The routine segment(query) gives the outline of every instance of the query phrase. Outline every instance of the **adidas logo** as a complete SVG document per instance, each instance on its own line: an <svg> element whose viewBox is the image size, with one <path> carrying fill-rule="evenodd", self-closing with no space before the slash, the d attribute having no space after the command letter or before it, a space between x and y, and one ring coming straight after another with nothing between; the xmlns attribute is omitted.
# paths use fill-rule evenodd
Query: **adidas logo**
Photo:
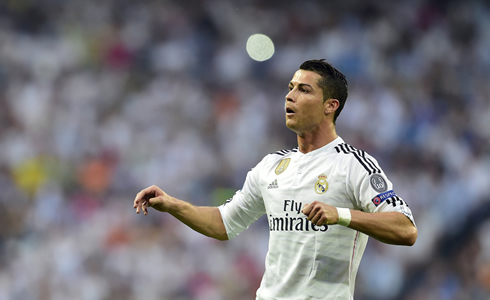
<svg viewBox="0 0 490 300"><path fill-rule="evenodd" d="M277 189L279 187L277 181L277 180L276 178L273 182L268 185L267 189Z"/></svg>

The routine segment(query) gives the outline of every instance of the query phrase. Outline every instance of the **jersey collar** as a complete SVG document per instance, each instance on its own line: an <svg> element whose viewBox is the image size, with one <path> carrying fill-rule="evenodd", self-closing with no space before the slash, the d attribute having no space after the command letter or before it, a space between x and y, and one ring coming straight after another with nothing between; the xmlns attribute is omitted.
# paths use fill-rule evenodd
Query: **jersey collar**
<svg viewBox="0 0 490 300"><path fill-rule="evenodd" d="M300 151L296 152L299 154L297 155L308 157L315 157L313 156L321 155L330 151L336 146L339 144L344 143L344 141L339 135L338 137L329 143L325 145L324 146L314 150L307 153L301 153Z"/></svg>

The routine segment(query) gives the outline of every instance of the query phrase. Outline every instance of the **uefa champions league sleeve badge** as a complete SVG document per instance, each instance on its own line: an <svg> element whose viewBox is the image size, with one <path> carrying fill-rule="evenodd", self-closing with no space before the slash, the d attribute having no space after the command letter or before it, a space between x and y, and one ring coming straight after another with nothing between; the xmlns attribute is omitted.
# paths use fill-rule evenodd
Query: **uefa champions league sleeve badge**
<svg viewBox="0 0 490 300"><path fill-rule="evenodd" d="M387 184L383 177L381 175L377 174L373 174L370 178L370 183L372 188L379 193L381 193L387 191Z"/></svg>

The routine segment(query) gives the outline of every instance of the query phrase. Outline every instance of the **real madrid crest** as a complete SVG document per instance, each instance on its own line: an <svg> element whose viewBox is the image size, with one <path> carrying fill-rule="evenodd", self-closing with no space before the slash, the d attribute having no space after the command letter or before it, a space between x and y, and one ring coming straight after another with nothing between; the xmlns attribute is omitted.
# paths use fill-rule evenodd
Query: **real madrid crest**
<svg viewBox="0 0 490 300"><path fill-rule="evenodd" d="M276 167L275 171L276 175L278 175L285 171L287 168L290 162L291 158L287 158L282 160L281 160L277 167Z"/></svg>
<svg viewBox="0 0 490 300"><path fill-rule="evenodd" d="M322 174L318 176L319 181L318 179L315 184L315 189L316 193L321 194L325 193L328 189L328 187L327 176L324 174Z"/></svg>

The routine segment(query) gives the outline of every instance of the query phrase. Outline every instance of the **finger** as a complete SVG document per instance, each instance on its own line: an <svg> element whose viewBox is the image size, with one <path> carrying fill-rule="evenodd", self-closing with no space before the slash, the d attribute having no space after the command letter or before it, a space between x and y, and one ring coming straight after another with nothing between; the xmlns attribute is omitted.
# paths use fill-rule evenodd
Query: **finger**
<svg viewBox="0 0 490 300"><path fill-rule="evenodd" d="M135 196L133 208L137 208L139 204L140 200L139 201L139 196L141 192L139 192L138 194L137 192L136 198Z"/></svg>
<svg viewBox="0 0 490 300"><path fill-rule="evenodd" d="M139 193L138 193L134 201L134 205L132 206L136 209L136 213L139 214L142 210L143 209L142 206L144 202L145 202L143 198L142 198L144 194L145 193L141 192Z"/></svg>
<svg viewBox="0 0 490 300"><path fill-rule="evenodd" d="M310 204L307 209L306 213L307 217L308 220L312 221L319 212L321 208L313 204Z"/></svg>
<svg viewBox="0 0 490 300"><path fill-rule="evenodd" d="M149 201L144 201L142 204L142 210L145 216L146 215L148 214L148 208L147 210L148 202Z"/></svg>
<svg viewBox="0 0 490 300"><path fill-rule="evenodd" d="M151 186L142 190L138 193L137 194L135 198L133 208L137 209L136 210L136 212L138 215L141 211L146 212L147 215L147 209L143 208L143 203L144 203L148 200L145 200L145 196L146 198L148 194L153 192L153 186Z"/></svg>
<svg viewBox="0 0 490 300"><path fill-rule="evenodd" d="M317 224L317 223L320 219L321 218L321 214L319 213L314 213L316 214L311 214L311 220L310 218L311 223L316 224Z"/></svg>
<svg viewBox="0 0 490 300"><path fill-rule="evenodd" d="M305 204L304 208L302 209L302 213L306 215L308 215L310 213L311 209L311 205L309 204Z"/></svg>
<svg viewBox="0 0 490 300"><path fill-rule="evenodd" d="M155 193L154 186L151 186L142 190L138 193L137 194L135 198L135 202L140 202L145 199L146 196L147 198L147 195Z"/></svg>
<svg viewBox="0 0 490 300"><path fill-rule="evenodd" d="M326 225L327 223L327 219L325 215L321 214L320 218L319 219L316 223L317 227L318 226Z"/></svg>
<svg viewBox="0 0 490 300"><path fill-rule="evenodd" d="M317 212L311 220L312 223L318 226L324 225L328 223L326 222L327 218L325 214L320 211L318 212Z"/></svg>
<svg viewBox="0 0 490 300"><path fill-rule="evenodd" d="M148 208L150 207L154 207L154 205L157 205L159 200L159 197L154 197L156 198L151 198L146 201L145 202L145 209L147 215L148 212Z"/></svg>

